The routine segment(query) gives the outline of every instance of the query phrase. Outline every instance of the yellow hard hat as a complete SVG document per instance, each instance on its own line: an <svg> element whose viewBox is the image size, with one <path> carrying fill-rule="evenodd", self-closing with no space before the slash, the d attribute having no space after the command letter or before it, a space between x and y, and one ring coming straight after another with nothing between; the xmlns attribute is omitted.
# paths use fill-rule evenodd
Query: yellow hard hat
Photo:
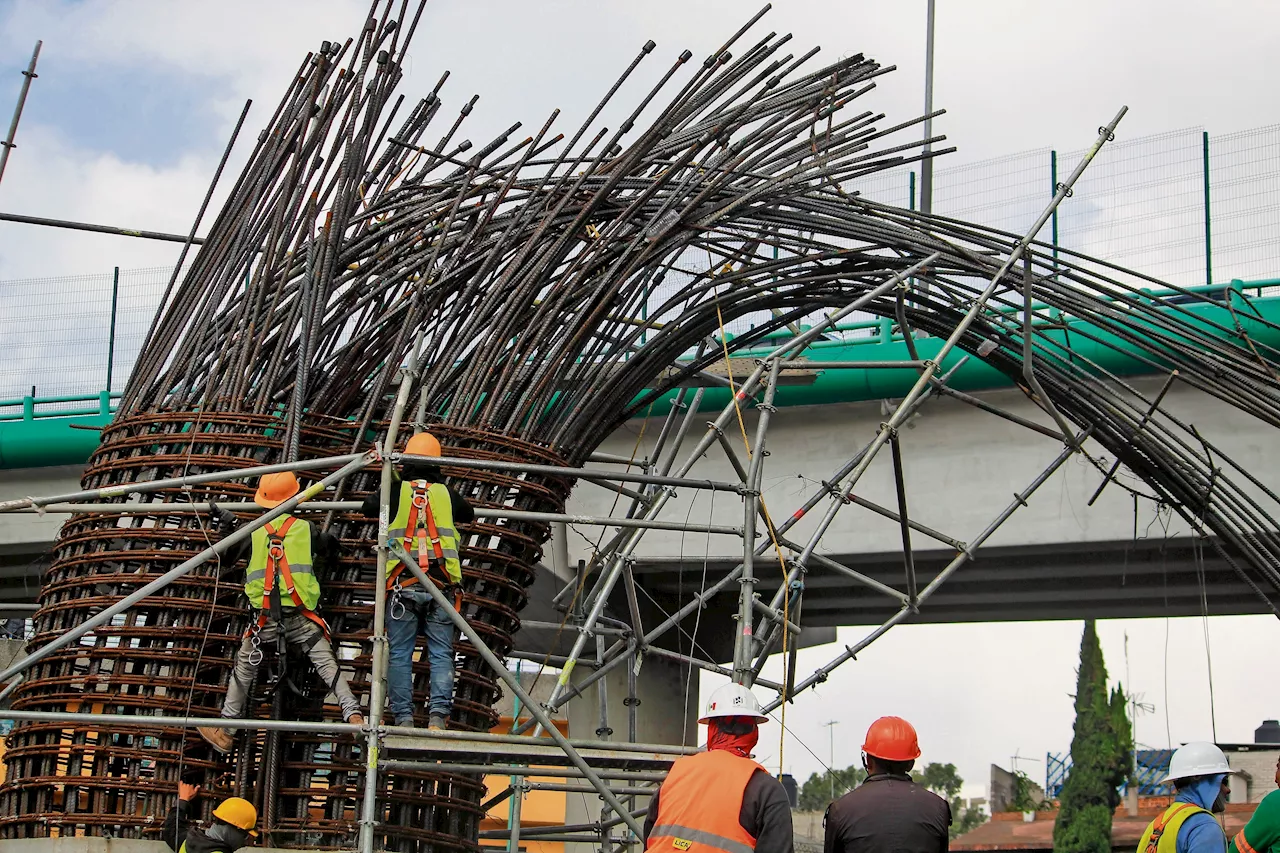
<svg viewBox="0 0 1280 853"><path fill-rule="evenodd" d="M225 799L213 812L213 816L231 825L246 831L254 837L258 834L254 829L257 819L257 810L251 803L244 799L237 797Z"/></svg>
<svg viewBox="0 0 1280 853"><path fill-rule="evenodd" d="M258 488L253 501L258 505L265 508L274 508L297 494L300 488L296 476L291 472L280 472L265 475L260 478Z"/></svg>
<svg viewBox="0 0 1280 853"><path fill-rule="evenodd" d="M436 457L441 456L441 445L434 435L428 432L422 432L412 436L408 441L404 452L410 455Z"/></svg>

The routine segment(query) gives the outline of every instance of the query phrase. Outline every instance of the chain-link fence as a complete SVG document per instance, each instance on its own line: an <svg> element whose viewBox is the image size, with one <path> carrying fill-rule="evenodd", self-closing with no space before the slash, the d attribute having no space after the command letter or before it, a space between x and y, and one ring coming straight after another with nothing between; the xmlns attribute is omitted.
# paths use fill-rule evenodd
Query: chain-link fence
<svg viewBox="0 0 1280 853"><path fill-rule="evenodd" d="M1280 277L1280 127L1276 125L1217 137L1195 128L1109 143L1094 161L1039 238L1181 286ZM155 268L97 275L0 282L0 341L5 342L8 356L0 365L1 417L14 414L19 398L95 395L108 388L109 360L112 392L123 387L172 270ZM1084 153L1041 149L935 171L933 212L1020 234L1028 228ZM844 188L873 200L915 209L918 205L918 166L889 169L851 182ZM644 314L659 322L678 312L681 287L705 269L705 259L690 257L679 261L662 282L656 283ZM727 324L728 332L742 333L768 317L747 316ZM869 328L841 333L848 338L875 336L880 332ZM76 403L44 403L41 413L76 407Z"/></svg>

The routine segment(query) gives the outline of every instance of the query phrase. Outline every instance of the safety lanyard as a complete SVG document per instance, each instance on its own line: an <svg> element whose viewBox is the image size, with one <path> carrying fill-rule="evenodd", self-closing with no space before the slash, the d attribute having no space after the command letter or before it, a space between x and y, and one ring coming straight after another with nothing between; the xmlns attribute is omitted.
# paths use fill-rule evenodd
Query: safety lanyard
<svg viewBox="0 0 1280 853"><path fill-rule="evenodd" d="M271 597L278 573L284 586L284 590L298 609L304 616L322 629L327 640L331 637L326 621L305 605L295 587L285 550L285 539L297 518L291 516L277 529L273 524L267 523L264 527L268 537L267 562L265 574L262 605L257 622L258 629L264 628L270 619Z"/></svg>

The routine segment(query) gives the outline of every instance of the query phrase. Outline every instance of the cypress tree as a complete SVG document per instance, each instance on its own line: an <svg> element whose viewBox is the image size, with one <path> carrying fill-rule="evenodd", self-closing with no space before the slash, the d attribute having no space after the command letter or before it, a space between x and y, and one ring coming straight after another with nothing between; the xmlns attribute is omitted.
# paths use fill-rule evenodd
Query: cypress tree
<svg viewBox="0 0 1280 853"><path fill-rule="evenodd" d="M1071 749L1072 767L1061 794L1061 807L1054 831L1054 853L1110 853L1112 816L1121 799L1117 788L1129 776L1133 744L1125 697L1120 687L1108 692L1106 669L1093 620L1087 620L1082 637L1075 704L1076 715Z"/></svg>

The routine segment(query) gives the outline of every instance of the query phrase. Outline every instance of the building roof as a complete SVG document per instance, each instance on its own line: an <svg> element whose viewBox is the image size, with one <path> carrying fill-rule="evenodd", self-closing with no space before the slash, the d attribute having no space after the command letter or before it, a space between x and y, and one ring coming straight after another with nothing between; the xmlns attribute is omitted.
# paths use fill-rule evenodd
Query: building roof
<svg viewBox="0 0 1280 853"><path fill-rule="evenodd" d="M1053 831L1058 811L1037 812L1033 822L1024 822L1021 814L998 813L989 821L950 842L950 851L1049 851L1053 849ZM1164 805L1144 805L1137 816L1130 817L1121 806L1112 823L1112 850L1135 850L1148 825L1162 810ZM1245 825L1256 807L1256 803L1228 804L1227 813L1222 816L1228 837L1233 836Z"/></svg>

